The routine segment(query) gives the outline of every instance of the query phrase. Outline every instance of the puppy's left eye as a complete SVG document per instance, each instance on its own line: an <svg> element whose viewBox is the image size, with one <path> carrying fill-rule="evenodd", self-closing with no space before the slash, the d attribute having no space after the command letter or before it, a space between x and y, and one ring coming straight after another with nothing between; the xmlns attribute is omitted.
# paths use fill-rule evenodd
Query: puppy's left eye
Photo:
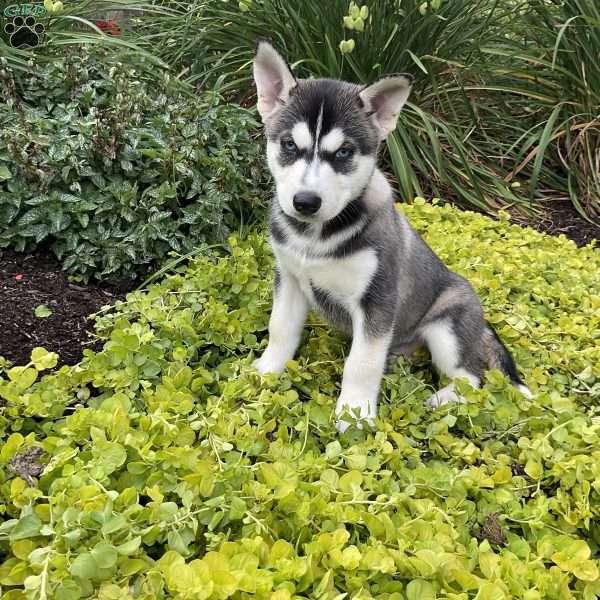
<svg viewBox="0 0 600 600"><path fill-rule="evenodd" d="M346 147L345 146L338 149L335 155L336 158L341 159L346 159L350 158L353 154L354 152L352 148Z"/></svg>

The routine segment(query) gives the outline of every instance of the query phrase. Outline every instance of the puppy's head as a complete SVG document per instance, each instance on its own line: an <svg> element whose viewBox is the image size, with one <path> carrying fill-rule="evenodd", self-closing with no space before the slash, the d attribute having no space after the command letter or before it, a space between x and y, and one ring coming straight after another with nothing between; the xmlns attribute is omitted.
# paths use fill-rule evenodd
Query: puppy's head
<svg viewBox="0 0 600 600"><path fill-rule="evenodd" d="M335 217L353 200L363 193L375 168L378 145L395 129L399 113L408 97L412 86L412 76L403 74L384 78L366 87L332 79L296 80L284 59L267 40L259 40L254 61L254 75L258 96L258 110L266 129L268 163L276 183L278 201L282 210L290 217L307 222L322 223Z"/></svg>

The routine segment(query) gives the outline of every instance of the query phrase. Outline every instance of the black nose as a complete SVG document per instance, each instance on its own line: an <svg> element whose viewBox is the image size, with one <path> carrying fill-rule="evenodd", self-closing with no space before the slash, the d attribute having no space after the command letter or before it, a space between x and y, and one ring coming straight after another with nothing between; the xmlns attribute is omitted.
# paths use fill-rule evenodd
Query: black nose
<svg viewBox="0 0 600 600"><path fill-rule="evenodd" d="M301 214L306 215L311 215L316 213L319 209L321 205L321 198L313 192L299 192L294 196L293 201L294 208Z"/></svg>

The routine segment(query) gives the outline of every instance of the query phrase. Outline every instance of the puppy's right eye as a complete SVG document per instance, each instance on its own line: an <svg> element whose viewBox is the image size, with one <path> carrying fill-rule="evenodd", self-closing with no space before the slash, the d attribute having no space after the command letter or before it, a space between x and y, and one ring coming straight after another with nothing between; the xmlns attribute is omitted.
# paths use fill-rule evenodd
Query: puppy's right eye
<svg viewBox="0 0 600 600"><path fill-rule="evenodd" d="M294 153L298 150L297 146L293 140L288 138L289 139L283 139L281 142L282 148L287 152Z"/></svg>

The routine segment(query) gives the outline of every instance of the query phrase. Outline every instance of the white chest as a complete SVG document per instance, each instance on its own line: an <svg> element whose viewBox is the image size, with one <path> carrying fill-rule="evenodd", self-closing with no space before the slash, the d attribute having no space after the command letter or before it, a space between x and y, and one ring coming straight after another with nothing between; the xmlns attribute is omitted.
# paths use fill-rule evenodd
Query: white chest
<svg viewBox="0 0 600 600"><path fill-rule="evenodd" d="M284 246L276 246L274 250L280 265L295 277L307 298L314 304L313 288L317 288L325 292L333 299L351 312L358 306L372 279L377 269L378 263L376 252L372 249L365 249L344 258L331 258L311 257L296 252Z"/></svg>

